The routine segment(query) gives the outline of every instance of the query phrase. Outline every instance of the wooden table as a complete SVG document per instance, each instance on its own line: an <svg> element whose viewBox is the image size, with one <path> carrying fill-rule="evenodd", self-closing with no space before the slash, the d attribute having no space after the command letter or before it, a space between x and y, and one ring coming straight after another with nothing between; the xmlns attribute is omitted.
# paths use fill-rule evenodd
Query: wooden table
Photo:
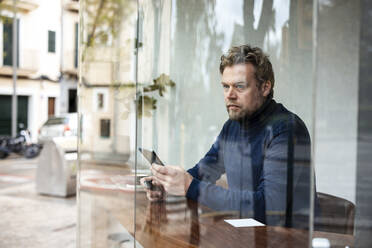
<svg viewBox="0 0 372 248"><path fill-rule="evenodd" d="M121 189L111 190L103 190L93 187L86 187L82 186L81 191L95 199L93 205L100 206L93 217L96 221L104 211L111 215L144 247L162 248L167 247L244 247L265 248L270 247L281 248L279 247L291 248L308 247L309 237L309 232L305 230L271 226L257 227L243 227L237 228L223 221L226 219L238 219L237 214L232 212L215 212L192 201L182 197L168 197L166 201L152 203L148 201L144 192L139 191L135 194L133 190L125 190ZM332 247L354 247L354 237L350 235L345 235L333 233L319 232L314 232L312 237L322 237L330 240ZM102 232L96 231L97 236L102 236ZM102 221L99 223L105 223L108 221Z"/></svg>
<svg viewBox="0 0 372 248"><path fill-rule="evenodd" d="M292 247L296 248L303 247L308 247L309 232L305 230L271 226L257 227L244 227L236 228L224 221L226 219L233 219L239 217L231 212L214 212L190 200L183 198L177 198L173 197L164 202L150 203L145 197L145 193L137 193L135 210L136 214L135 237L137 241L145 247L224 247L254 247L259 248L276 247ZM332 233L318 232L314 232L314 237L321 237L330 239L332 247L353 247L353 236ZM125 228L131 229L128 225Z"/></svg>

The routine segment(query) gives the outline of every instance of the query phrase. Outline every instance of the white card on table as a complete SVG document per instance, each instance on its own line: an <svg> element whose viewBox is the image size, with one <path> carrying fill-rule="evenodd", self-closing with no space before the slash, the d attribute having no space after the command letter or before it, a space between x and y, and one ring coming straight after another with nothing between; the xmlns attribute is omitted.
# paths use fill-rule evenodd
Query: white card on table
<svg viewBox="0 0 372 248"><path fill-rule="evenodd" d="M249 218L245 219L237 219L223 220L226 222L230 224L235 227L250 227L261 226L265 226L264 224L257 221L252 218Z"/></svg>

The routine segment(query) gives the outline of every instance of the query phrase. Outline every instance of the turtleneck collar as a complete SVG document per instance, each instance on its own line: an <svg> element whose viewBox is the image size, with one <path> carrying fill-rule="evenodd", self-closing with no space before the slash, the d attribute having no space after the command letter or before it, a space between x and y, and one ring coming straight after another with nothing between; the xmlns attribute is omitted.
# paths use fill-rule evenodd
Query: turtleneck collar
<svg viewBox="0 0 372 248"><path fill-rule="evenodd" d="M243 117L239 122L245 130L246 129L251 129L258 126L266 121L270 115L275 109L276 103L272 98L268 98L270 99L266 99L259 109L249 116Z"/></svg>

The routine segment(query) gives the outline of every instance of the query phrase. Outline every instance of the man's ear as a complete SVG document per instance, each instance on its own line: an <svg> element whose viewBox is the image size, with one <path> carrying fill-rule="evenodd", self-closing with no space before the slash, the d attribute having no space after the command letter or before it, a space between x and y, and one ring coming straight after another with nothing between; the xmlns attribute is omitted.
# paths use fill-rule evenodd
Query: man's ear
<svg viewBox="0 0 372 248"><path fill-rule="evenodd" d="M272 84L271 81L268 80L262 84L262 92L264 97L267 97L269 95L272 88Z"/></svg>

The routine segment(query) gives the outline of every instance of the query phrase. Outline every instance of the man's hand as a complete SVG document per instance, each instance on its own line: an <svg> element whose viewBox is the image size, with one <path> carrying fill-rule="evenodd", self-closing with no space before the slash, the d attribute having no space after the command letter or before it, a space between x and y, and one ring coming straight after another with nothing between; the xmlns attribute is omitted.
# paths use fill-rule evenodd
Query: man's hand
<svg viewBox="0 0 372 248"><path fill-rule="evenodd" d="M192 176L179 166L170 166L172 165L163 166L153 163L151 170L157 182L160 182L163 187L164 187L165 191L171 194L181 196L185 196L193 178Z"/></svg>
<svg viewBox="0 0 372 248"><path fill-rule="evenodd" d="M147 198L152 202L161 201L165 199L165 193L163 187L160 183L156 181L155 177L151 176L147 177L145 177L140 179L141 185L145 187ZM154 187L154 189L149 189L146 184L145 181L151 181L151 182Z"/></svg>

